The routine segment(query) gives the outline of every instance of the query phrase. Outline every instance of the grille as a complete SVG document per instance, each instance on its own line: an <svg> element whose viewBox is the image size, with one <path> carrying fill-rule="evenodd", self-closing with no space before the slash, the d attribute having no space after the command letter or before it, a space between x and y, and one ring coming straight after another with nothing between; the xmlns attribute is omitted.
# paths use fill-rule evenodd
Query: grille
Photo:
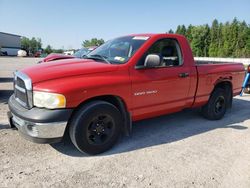
<svg viewBox="0 0 250 188"><path fill-rule="evenodd" d="M15 98L23 107L27 108L31 107L32 99L31 90L27 88L27 83L25 82L31 82L31 80L24 74L20 72L16 72L15 74L14 81L14 94Z"/></svg>
<svg viewBox="0 0 250 188"><path fill-rule="evenodd" d="M16 100L23 106L27 107L28 103L27 92L26 90L24 81L17 77L17 78L14 83L14 92Z"/></svg>
<svg viewBox="0 0 250 188"><path fill-rule="evenodd" d="M17 76L16 83L17 85L22 88L25 88L25 84L23 80L18 77Z"/></svg>

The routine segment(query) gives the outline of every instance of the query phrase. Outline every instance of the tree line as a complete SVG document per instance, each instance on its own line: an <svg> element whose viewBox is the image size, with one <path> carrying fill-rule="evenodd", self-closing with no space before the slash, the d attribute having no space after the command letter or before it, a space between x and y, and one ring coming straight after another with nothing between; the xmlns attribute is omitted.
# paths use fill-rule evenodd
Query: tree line
<svg viewBox="0 0 250 188"><path fill-rule="evenodd" d="M55 49L50 45L48 45L44 48L42 48L42 42L40 38L37 38L33 37L30 39L26 37L22 37L21 40L21 48L27 52L29 56L30 55L34 54L39 50L46 54L55 53L63 53L64 50L62 49ZM82 47L87 47L98 46L104 43L104 40L102 39L93 38L89 40L84 40L82 43Z"/></svg>
<svg viewBox="0 0 250 188"><path fill-rule="evenodd" d="M232 22L220 23L217 19L213 20L211 27L208 24L196 26L190 25L186 27L185 25L178 25L175 33L178 34L184 35L187 38L191 45L194 55L198 57L234 57L243 58L250 57L250 25L244 21L240 21L234 18ZM172 29L167 33L174 33Z"/></svg>
<svg viewBox="0 0 250 188"><path fill-rule="evenodd" d="M32 37L31 39L26 37L22 37L21 40L21 48L27 52L29 56L30 55L33 55L38 51L40 50L41 51L44 53L48 54L53 53L63 53L64 50L60 49L56 49L52 48L52 46L51 45L47 45L47 47L43 49L42 46L42 42L40 38L38 38Z"/></svg>
<svg viewBox="0 0 250 188"><path fill-rule="evenodd" d="M33 54L37 52L38 50L42 48L42 43L40 38L37 38L33 37L30 39L26 37L22 37L21 40L21 48L27 52L29 54L27 55L32 54Z"/></svg>
<svg viewBox="0 0 250 188"><path fill-rule="evenodd" d="M82 46L85 47L99 46L103 44L105 41L102 39L93 38L90 40L85 40L82 42Z"/></svg>
<svg viewBox="0 0 250 188"><path fill-rule="evenodd" d="M220 23L217 19L213 20L211 26L207 24L195 26L191 25L186 26L184 25L178 25L175 33L172 29L167 32L170 33L174 33L183 35L187 38L190 43L194 56L201 57L227 57L250 58L250 25L244 21L240 21L234 18L232 22ZM42 49L42 43L40 38L36 38L32 37L31 39L24 37L22 37L21 42L21 47L28 52L33 53L33 54L37 51ZM103 39L92 38L92 39L83 41L82 44L83 47L98 46L104 43ZM61 49L53 49L51 45L47 45L47 46L43 51L48 54L53 52L56 53L61 53L64 51Z"/></svg>

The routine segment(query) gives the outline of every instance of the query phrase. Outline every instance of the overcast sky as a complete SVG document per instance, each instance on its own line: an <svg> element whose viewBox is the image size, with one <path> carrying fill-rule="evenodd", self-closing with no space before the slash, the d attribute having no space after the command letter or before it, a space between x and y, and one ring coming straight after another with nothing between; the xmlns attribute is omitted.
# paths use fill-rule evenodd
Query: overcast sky
<svg viewBox="0 0 250 188"><path fill-rule="evenodd" d="M185 0L105 0L74 0L70 1L56 0L0 0L0 31L16 34L28 37L40 37L43 43L43 47L50 43L54 48L80 48L82 41L93 37L102 38L106 40L123 35L134 33L156 33L167 32L171 27L174 31L178 25L183 24L187 25L191 24L196 25L210 23L216 18L221 22L232 21L235 16L241 21L244 20L250 25L250 0Z"/></svg>

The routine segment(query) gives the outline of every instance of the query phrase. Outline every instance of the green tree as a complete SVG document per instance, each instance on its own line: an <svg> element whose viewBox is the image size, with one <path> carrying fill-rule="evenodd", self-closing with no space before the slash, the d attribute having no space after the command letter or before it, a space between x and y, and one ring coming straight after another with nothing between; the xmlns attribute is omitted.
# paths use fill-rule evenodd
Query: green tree
<svg viewBox="0 0 250 188"><path fill-rule="evenodd" d="M224 45L225 40L224 39L223 34L223 30L224 26L223 23L219 23L218 31L217 36L217 51L216 55L217 54L216 56L211 56L214 57L223 57Z"/></svg>
<svg viewBox="0 0 250 188"><path fill-rule="evenodd" d="M99 46L103 44L104 42L104 40L102 39L93 38L90 40L84 40L82 44L83 48L84 47Z"/></svg>
<svg viewBox="0 0 250 188"><path fill-rule="evenodd" d="M175 32L171 29L166 33L173 34Z"/></svg>
<svg viewBox="0 0 250 188"><path fill-rule="evenodd" d="M248 29L247 25L245 21L241 22L239 22L238 27L238 31L236 48L233 53L234 58L235 57L240 57L245 55L243 54L247 55L247 52L245 46L246 48L248 37L248 32L247 34Z"/></svg>
<svg viewBox="0 0 250 188"><path fill-rule="evenodd" d="M21 48L28 52L29 50L30 42L29 38L26 37L22 37L21 40Z"/></svg>
<svg viewBox="0 0 250 188"><path fill-rule="evenodd" d="M37 39L33 37L30 39L26 37L22 37L21 40L21 48L28 52L28 53L30 52L34 54L34 53L40 49L41 49L42 45L41 39L39 38L37 38Z"/></svg>
<svg viewBox="0 0 250 188"><path fill-rule="evenodd" d="M47 45L47 46L44 50L45 53L48 54L52 53L53 51L52 47L49 45Z"/></svg>
<svg viewBox="0 0 250 188"><path fill-rule="evenodd" d="M204 44L203 45L203 56L208 57L209 55L209 46L211 41L210 36L210 28L208 24L206 24L203 29L204 30L203 33L204 34L203 39L202 38Z"/></svg>
<svg viewBox="0 0 250 188"><path fill-rule="evenodd" d="M192 41L192 29L195 27L190 24L187 29L186 31L186 35L185 35L189 42L191 43Z"/></svg>
<svg viewBox="0 0 250 188"><path fill-rule="evenodd" d="M192 41L191 45L193 52L195 56L201 56L199 57L206 56L207 56L208 50L208 45L210 41L209 40L208 35L209 31L207 27L205 26L198 26L192 29Z"/></svg>
<svg viewBox="0 0 250 188"><path fill-rule="evenodd" d="M177 34L184 35L185 37L186 33L186 29L185 25L178 25L175 33Z"/></svg>
<svg viewBox="0 0 250 188"><path fill-rule="evenodd" d="M193 51L196 56L224 57L250 57L250 26L244 21L240 22L237 18L234 18L232 22L219 23L217 19L213 20L211 27L208 24L200 26L195 26L189 25L187 28L183 25L178 25L175 33L185 35L191 45Z"/></svg>
<svg viewBox="0 0 250 188"><path fill-rule="evenodd" d="M212 23L212 25L210 31L210 39L211 41L209 47L209 56L216 57L218 52L218 48L219 44L218 39L219 41L219 24L217 20L215 19Z"/></svg>
<svg viewBox="0 0 250 188"><path fill-rule="evenodd" d="M250 59L250 26L248 26L246 33L246 43L244 49L245 53L245 57L249 57Z"/></svg>
<svg viewBox="0 0 250 188"><path fill-rule="evenodd" d="M63 53L65 51L62 49L53 49L52 52L55 53Z"/></svg>
<svg viewBox="0 0 250 188"><path fill-rule="evenodd" d="M229 29L230 27L229 36L229 53L228 55L232 57L235 57L235 53L237 49L238 51L239 45L239 36L238 38L239 32L239 21L235 18L234 17L232 24L231 22Z"/></svg>
<svg viewBox="0 0 250 188"><path fill-rule="evenodd" d="M222 45L220 47L218 51L217 56L222 57L229 57L231 54L231 48L232 50L231 46L232 46L230 37L231 29L230 24L231 23L227 22L222 26L221 27L222 35L221 39L222 41Z"/></svg>

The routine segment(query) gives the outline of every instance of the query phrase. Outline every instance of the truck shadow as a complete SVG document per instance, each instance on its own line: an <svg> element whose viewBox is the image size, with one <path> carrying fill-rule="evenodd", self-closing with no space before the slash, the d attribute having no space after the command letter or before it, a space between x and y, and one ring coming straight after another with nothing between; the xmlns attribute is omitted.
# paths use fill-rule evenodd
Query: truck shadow
<svg viewBox="0 0 250 188"><path fill-rule="evenodd" d="M242 123L250 118L250 110L249 112L250 101L239 99L234 99L233 104L233 108L228 111L228 112L222 120L214 121L210 121L205 119L199 115L199 111L194 109L192 110L187 110L177 113L163 116L156 118L141 121L133 123L133 128L132 135L128 137L123 136L119 143L115 145L112 149L97 156L102 156L118 154L155 146L163 144L166 144L181 140L197 135L210 131L217 129L235 129L239 131L243 131L249 127L243 126ZM73 145L67 137L64 142L50 145L55 149L63 154L75 157L85 157L89 155L80 153Z"/></svg>
<svg viewBox="0 0 250 188"><path fill-rule="evenodd" d="M7 123L5 124L0 123L0 131L2 129L6 130L7 129L11 129L11 128Z"/></svg>
<svg viewBox="0 0 250 188"><path fill-rule="evenodd" d="M0 77L0 84L1 82L4 83L13 82L13 78L11 77Z"/></svg>
<svg viewBox="0 0 250 188"><path fill-rule="evenodd" d="M10 96L13 94L13 90L12 89L10 90L0 90L0 104L7 104L7 102ZM8 83L12 85L13 85L13 77L0 77L0 85L1 87L1 83Z"/></svg>
<svg viewBox="0 0 250 188"><path fill-rule="evenodd" d="M13 90L0 90L0 104L7 104L9 97L13 94Z"/></svg>

